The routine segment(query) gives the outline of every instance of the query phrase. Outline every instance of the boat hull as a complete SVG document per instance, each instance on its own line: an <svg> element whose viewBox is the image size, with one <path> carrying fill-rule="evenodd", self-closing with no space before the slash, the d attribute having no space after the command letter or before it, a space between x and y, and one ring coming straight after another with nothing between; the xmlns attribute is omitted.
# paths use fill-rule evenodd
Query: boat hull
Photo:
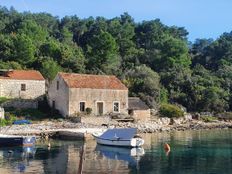
<svg viewBox="0 0 232 174"><path fill-rule="evenodd" d="M129 140L124 140L114 139L116 140L110 139L112 140L108 139L103 139L99 137L93 135L95 138L98 144L112 146L116 146L131 147L139 147L143 145L144 144L144 140L140 138L133 138Z"/></svg>
<svg viewBox="0 0 232 174"><path fill-rule="evenodd" d="M22 137L18 136L20 137L14 136L16 137L0 137L0 146L32 146L34 145L36 140L35 137Z"/></svg>

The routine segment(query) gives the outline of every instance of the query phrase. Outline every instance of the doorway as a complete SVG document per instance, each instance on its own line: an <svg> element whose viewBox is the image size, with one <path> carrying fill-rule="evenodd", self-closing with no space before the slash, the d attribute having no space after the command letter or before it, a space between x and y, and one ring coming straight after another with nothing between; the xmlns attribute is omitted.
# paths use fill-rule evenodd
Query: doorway
<svg viewBox="0 0 232 174"><path fill-rule="evenodd" d="M97 102L97 115L103 115L103 106L104 106L103 102Z"/></svg>

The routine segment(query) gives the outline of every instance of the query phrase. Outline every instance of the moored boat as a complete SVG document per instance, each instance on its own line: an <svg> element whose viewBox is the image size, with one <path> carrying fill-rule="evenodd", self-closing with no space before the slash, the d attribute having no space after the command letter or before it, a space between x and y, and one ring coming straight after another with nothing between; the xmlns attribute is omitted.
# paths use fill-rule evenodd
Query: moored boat
<svg viewBox="0 0 232 174"><path fill-rule="evenodd" d="M139 147L143 145L144 144L144 140L141 137L137 136L137 129L135 128L119 128L115 129L109 129L102 133L94 133L92 134L96 140L98 144L114 146L118 146L133 147Z"/></svg>
<svg viewBox="0 0 232 174"><path fill-rule="evenodd" d="M6 135L0 134L0 146L33 146L35 144L36 138L33 136L24 136L10 135Z"/></svg>

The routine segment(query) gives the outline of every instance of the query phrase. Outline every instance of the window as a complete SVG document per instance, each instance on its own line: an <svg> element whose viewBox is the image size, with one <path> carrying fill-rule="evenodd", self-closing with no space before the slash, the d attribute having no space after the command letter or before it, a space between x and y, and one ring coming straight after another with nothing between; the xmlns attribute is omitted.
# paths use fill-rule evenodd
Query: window
<svg viewBox="0 0 232 174"><path fill-rule="evenodd" d="M26 84L21 84L21 91L26 91Z"/></svg>
<svg viewBox="0 0 232 174"><path fill-rule="evenodd" d="M85 102L80 102L80 112L85 112Z"/></svg>
<svg viewBox="0 0 232 174"><path fill-rule="evenodd" d="M59 90L59 81L57 81L57 90Z"/></svg>
<svg viewBox="0 0 232 174"><path fill-rule="evenodd" d="M52 109L55 109L55 101L52 101Z"/></svg>
<svg viewBox="0 0 232 174"><path fill-rule="evenodd" d="M128 112L129 115L133 115L133 110L131 109L129 109Z"/></svg>
<svg viewBox="0 0 232 174"><path fill-rule="evenodd" d="M119 112L119 102L114 102L113 105L113 112Z"/></svg>

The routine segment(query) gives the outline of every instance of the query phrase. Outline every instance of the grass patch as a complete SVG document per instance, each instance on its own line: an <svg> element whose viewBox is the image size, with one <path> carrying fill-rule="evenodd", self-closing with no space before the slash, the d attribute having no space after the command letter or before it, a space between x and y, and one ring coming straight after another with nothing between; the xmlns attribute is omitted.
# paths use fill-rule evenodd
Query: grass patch
<svg viewBox="0 0 232 174"><path fill-rule="evenodd" d="M205 122L213 122L219 119L216 118L218 117L208 116L201 116L201 119Z"/></svg>
<svg viewBox="0 0 232 174"><path fill-rule="evenodd" d="M0 97L0 104L1 104L9 100L11 100L5 97Z"/></svg>

